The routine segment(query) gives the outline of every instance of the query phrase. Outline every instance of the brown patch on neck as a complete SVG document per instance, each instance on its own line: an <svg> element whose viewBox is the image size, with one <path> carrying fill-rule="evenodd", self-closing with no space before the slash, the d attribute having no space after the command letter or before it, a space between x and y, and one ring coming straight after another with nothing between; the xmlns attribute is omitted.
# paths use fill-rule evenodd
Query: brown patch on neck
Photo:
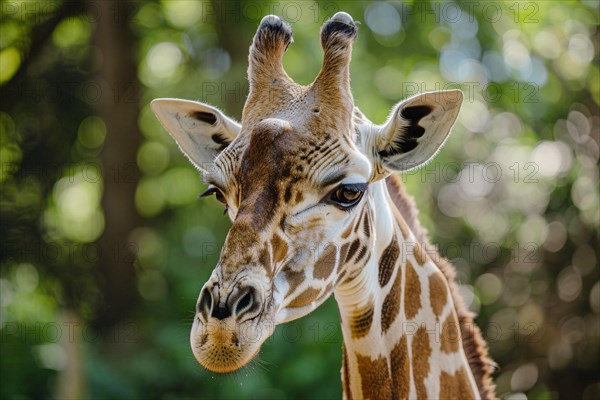
<svg viewBox="0 0 600 400"><path fill-rule="evenodd" d="M386 358L380 357L374 360L356 353L358 368L361 379L362 398L374 400L385 399L390 399L392 396L392 388L389 370Z"/></svg>
<svg viewBox="0 0 600 400"><path fill-rule="evenodd" d="M343 390L344 396L346 400L352 400L352 395L350 385L350 381L348 365L348 358L346 346L342 345L343 350L342 367L342 378Z"/></svg>
<svg viewBox="0 0 600 400"><path fill-rule="evenodd" d="M410 384L410 363L409 361L407 339L405 335L400 340L392 350L390 357L391 372L392 378L392 399L408 399Z"/></svg>
<svg viewBox="0 0 600 400"><path fill-rule="evenodd" d="M353 338L358 338L363 337L367 335L371 327L373 321L374 309L372 302L369 302L368 304L362 307L356 308L352 313L350 323L351 333Z"/></svg>
<svg viewBox="0 0 600 400"><path fill-rule="evenodd" d="M417 399L427 399L427 390L424 382L429 372L429 358L431 354L431 347L429 341L429 337L425 327L421 326L416 332L412 342L412 361L413 377L416 389Z"/></svg>
<svg viewBox="0 0 600 400"><path fill-rule="evenodd" d="M423 266L425 263L427 256L422 246L417 242L414 245L414 256L419 266Z"/></svg>
<svg viewBox="0 0 600 400"><path fill-rule="evenodd" d="M407 260L406 269L406 280L404 292L404 305L406 318L409 320L413 319L421 308L421 285L418 276L411 263Z"/></svg>
<svg viewBox="0 0 600 400"><path fill-rule="evenodd" d="M465 307L454 280L455 272L454 267L444 258L438 254L432 259L447 280L461 330L461 338L462 346L479 390L479 395L484 399L496 399L495 386L491 378L496 364L491 359L488 354L487 345L483 339L480 331L473 321L473 314ZM406 224L429 254L436 254L436 250L428 243L427 232L419 223L416 217L418 213L414 201L411 196L406 193L398 176L392 174L385 179L386 186L396 209L406 223L399 223L400 229L405 229Z"/></svg>
<svg viewBox="0 0 600 400"><path fill-rule="evenodd" d="M381 328L383 333L385 334L400 313L401 294L402 286L402 270L398 267L396 277L390 291L386 296L382 305L381 318Z"/></svg>
<svg viewBox="0 0 600 400"><path fill-rule="evenodd" d="M474 399L474 395L470 389L471 387L470 381L464 368L460 368L455 374L451 375L442 371L440 378L440 399L463 399L465 400Z"/></svg>
<svg viewBox="0 0 600 400"><path fill-rule="evenodd" d="M336 246L330 243L325 249L317 261L314 266L313 273L313 277L316 279L325 279L329 277L333 271L335 266L336 256Z"/></svg>
<svg viewBox="0 0 600 400"><path fill-rule="evenodd" d="M396 235L394 233L391 240L390 244L386 247L381 256L379 260L378 280L381 287L385 286L387 284L393 273L396 262L399 256L400 252Z"/></svg>
<svg viewBox="0 0 600 400"><path fill-rule="evenodd" d="M461 340L460 335L460 327L458 323L458 319L454 310L452 310L445 320L442 326L441 339L441 350L446 353L456 353L459 349L459 345Z"/></svg>
<svg viewBox="0 0 600 400"><path fill-rule="evenodd" d="M435 272L429 276L429 291L430 303L433 311L437 318L439 318L448 299L448 294L447 290L446 281L441 272Z"/></svg>

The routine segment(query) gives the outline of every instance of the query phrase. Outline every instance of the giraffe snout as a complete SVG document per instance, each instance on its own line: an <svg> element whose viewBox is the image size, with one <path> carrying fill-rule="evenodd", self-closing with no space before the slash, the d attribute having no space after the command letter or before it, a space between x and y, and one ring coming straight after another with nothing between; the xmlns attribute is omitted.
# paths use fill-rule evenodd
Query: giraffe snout
<svg viewBox="0 0 600 400"><path fill-rule="evenodd" d="M260 312L262 302L259 290L246 280L229 286L229 290L222 290L216 283L208 284L202 289L197 306L197 311L206 322L211 319L224 320L232 316L238 322L251 318Z"/></svg>
<svg viewBox="0 0 600 400"><path fill-rule="evenodd" d="M253 277L244 276L234 281L219 279L215 276L201 290L197 305L197 313L193 323L190 335L190 342L193 353L199 363L210 371L221 373L232 372L244 366L255 356L266 339L273 334L275 325L265 306L268 302L264 294L260 281Z"/></svg>

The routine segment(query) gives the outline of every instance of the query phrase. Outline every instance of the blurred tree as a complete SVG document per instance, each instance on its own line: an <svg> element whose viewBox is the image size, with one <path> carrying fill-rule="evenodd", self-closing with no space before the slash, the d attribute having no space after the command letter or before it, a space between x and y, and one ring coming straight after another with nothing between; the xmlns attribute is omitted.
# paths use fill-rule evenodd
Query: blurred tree
<svg viewBox="0 0 600 400"><path fill-rule="evenodd" d="M222 107L230 112L232 117L241 120L241 113L245 100L245 98L239 94L248 92L248 86L246 80L240 80L240 75L245 76L245 71L244 67L247 63L248 47L251 40L246 40L253 36L253 25L241 22L242 10L242 2L238 0L225 2L217 0L211 0L211 12L214 17L214 25L217 36L218 46L227 52L231 60L232 67L229 71L225 71L225 76L222 78L223 82L240 82L240 85L235 87L234 95L225 96L221 88L221 95L224 103ZM241 20L236 23L232 23L231 16L235 16Z"/></svg>
<svg viewBox="0 0 600 400"><path fill-rule="evenodd" d="M103 120L106 126L106 136L101 156L103 175L103 197L102 204L105 221L105 228L99 242L102 251L98 262L103 307L99 310L98 323L100 328L108 329L113 327L124 318L129 317L137 301L134 264L136 249L130 238L131 232L141 224L134 202L136 188L140 174L136 161L136 157L141 138L138 126L140 90L137 75L136 44L129 25L135 8L133 3L120 1L99 1L89 0L90 15L96 11L101 16L96 22L93 41L102 55L101 59L96 59L99 65L94 79L101 84L102 94L95 106L95 114Z"/></svg>

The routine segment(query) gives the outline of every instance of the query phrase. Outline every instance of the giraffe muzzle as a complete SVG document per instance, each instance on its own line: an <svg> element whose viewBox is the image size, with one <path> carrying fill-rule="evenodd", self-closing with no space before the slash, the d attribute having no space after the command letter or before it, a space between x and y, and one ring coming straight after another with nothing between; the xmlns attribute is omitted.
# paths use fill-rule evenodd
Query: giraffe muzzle
<svg viewBox="0 0 600 400"><path fill-rule="evenodd" d="M219 285L213 282L208 284L202 289L197 306L197 311L205 322L209 322L213 320L221 321L231 317L238 322L255 317L261 310L262 300L258 288L250 283L246 279L233 285L229 286L230 290L222 290Z"/></svg>
<svg viewBox="0 0 600 400"><path fill-rule="evenodd" d="M200 364L213 372L224 373L232 372L246 365L256 354L265 340L273 333L274 325L269 318L263 315L265 301L260 286L246 277L239 280L233 284L221 287L215 279L208 282L201 291L197 305L197 312L191 332L190 340L193 353Z"/></svg>

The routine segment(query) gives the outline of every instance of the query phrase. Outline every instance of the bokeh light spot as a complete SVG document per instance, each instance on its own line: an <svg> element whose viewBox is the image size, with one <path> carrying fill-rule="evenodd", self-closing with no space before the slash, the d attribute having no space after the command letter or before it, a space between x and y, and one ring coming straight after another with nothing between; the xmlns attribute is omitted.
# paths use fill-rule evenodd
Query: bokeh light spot
<svg viewBox="0 0 600 400"><path fill-rule="evenodd" d="M527 391L534 386L538 379L539 373L538 369L536 365L532 363L527 363L517 368L513 373L511 379L511 389L515 391Z"/></svg>
<svg viewBox="0 0 600 400"><path fill-rule="evenodd" d="M164 171L168 166L170 157L168 148L164 145L158 142L147 142L140 146L137 156L137 162L142 172L151 175L155 175Z"/></svg>
<svg viewBox="0 0 600 400"><path fill-rule="evenodd" d="M18 70L21 64L21 55L18 49L14 47L9 47L0 51L0 85L1 85L10 80L13 76Z"/></svg>
<svg viewBox="0 0 600 400"><path fill-rule="evenodd" d="M396 34L401 28L401 19L399 14L395 7L388 3L382 2L375 2L365 9L365 20L370 29L375 33L380 35L389 36Z"/></svg>
<svg viewBox="0 0 600 400"><path fill-rule="evenodd" d="M197 23L202 15L202 10L205 5L201 2L185 0L168 0L166 1L161 1L161 5L169 22L174 26L182 28L190 27Z"/></svg>
<svg viewBox="0 0 600 400"><path fill-rule="evenodd" d="M65 48L78 45L85 45L89 43L92 31L90 23L86 18L81 17L81 18L72 17L62 20L52 34L52 40L55 45L60 48Z"/></svg>
<svg viewBox="0 0 600 400"><path fill-rule="evenodd" d="M78 128L78 140L83 146L90 149L94 149L99 147L103 144L106 137L106 126L103 119L97 116L89 116L84 118Z"/></svg>
<svg viewBox="0 0 600 400"><path fill-rule="evenodd" d="M16 282L18 287L20 291L27 293L32 293L37 288L39 280L39 276L36 268L32 264L28 263L22 263L17 267L16 272Z"/></svg>
<svg viewBox="0 0 600 400"><path fill-rule="evenodd" d="M582 288L582 279L580 273L572 267L570 266L561 271L558 277L557 284L558 294L561 299L566 302L570 302L576 299L580 295Z"/></svg>
<svg viewBox="0 0 600 400"><path fill-rule="evenodd" d="M478 277L475 282L475 286L477 289L481 303L485 305L493 304L500 296L502 292L502 283L500 279L495 275L491 273L485 273Z"/></svg>
<svg viewBox="0 0 600 400"><path fill-rule="evenodd" d="M162 79L166 79L171 77L182 62L183 60L183 54L176 44L169 42L161 42L152 47L148 52L146 59L151 72L157 77Z"/></svg>

